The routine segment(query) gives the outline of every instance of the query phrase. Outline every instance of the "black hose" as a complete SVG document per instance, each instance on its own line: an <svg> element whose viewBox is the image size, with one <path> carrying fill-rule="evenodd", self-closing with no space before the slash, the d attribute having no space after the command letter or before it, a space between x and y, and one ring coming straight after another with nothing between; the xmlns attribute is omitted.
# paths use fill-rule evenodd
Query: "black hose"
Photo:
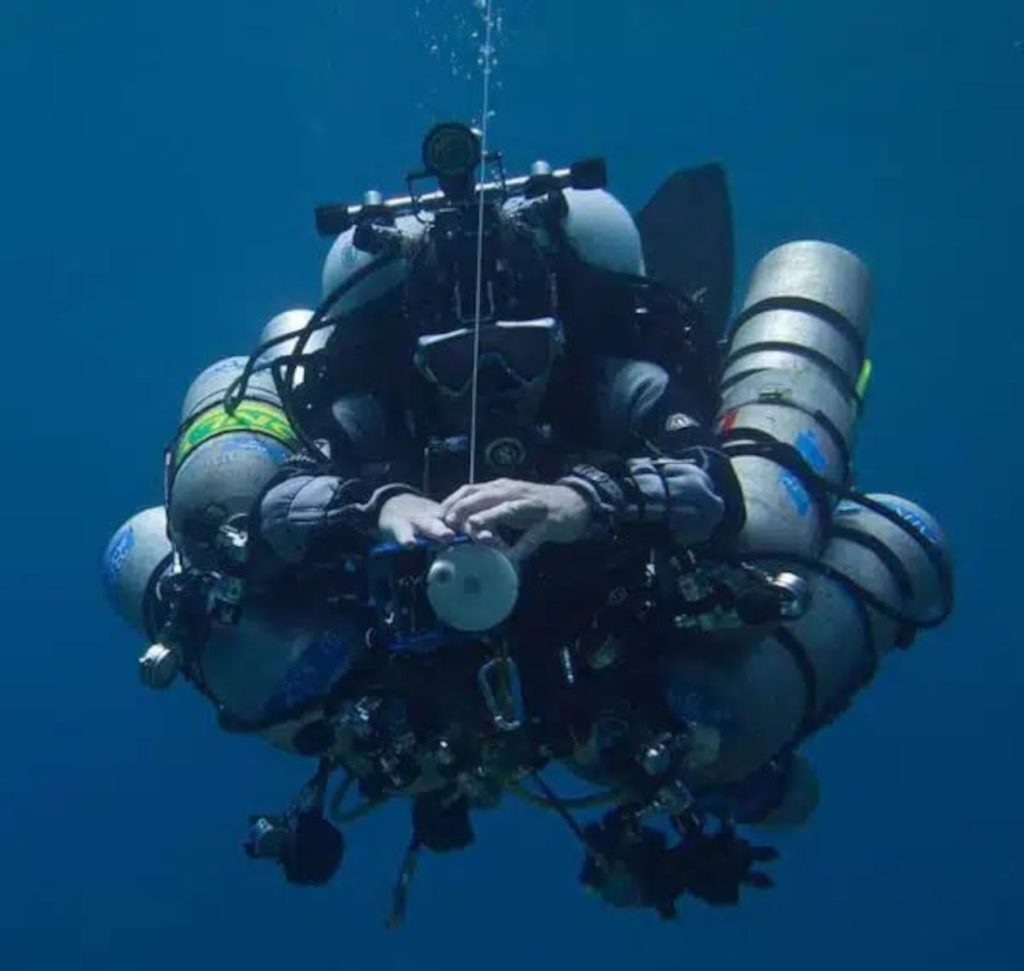
<svg viewBox="0 0 1024 971"><path fill-rule="evenodd" d="M251 353L241 374L229 385L224 398L225 409L230 415L241 401L252 375L260 370L271 370L286 418L304 447L325 462L327 458L305 428L298 413L294 387L295 373L300 364L313 358L303 353L313 333L338 325L347 315L327 319L328 315L340 300L371 275L398 261L402 253L390 253L360 268L326 297L303 327L264 341ZM256 362L274 347L295 339L297 344L291 353L261 365ZM283 376L279 373L282 365L285 369Z"/></svg>

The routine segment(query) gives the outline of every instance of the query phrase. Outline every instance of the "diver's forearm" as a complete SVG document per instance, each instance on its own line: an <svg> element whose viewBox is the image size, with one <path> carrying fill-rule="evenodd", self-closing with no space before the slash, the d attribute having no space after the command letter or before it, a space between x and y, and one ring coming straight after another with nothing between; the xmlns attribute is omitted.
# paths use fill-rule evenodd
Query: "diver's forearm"
<svg viewBox="0 0 1024 971"><path fill-rule="evenodd" d="M588 501L593 517L593 532L625 537L631 534L641 534L655 540L690 547L729 542L741 529L745 518L742 494L728 458L715 450L700 447L689 449L678 457L636 457L605 469L592 465L577 465L558 482L576 490Z"/></svg>
<svg viewBox="0 0 1024 971"><path fill-rule="evenodd" d="M377 540L379 512L387 500L402 493L419 493L413 486L398 482L383 483L371 479L349 478L327 474L299 474L286 479L271 487L260 500L256 518L256 530L263 543L282 561L293 564L328 562L347 552L360 552Z"/></svg>

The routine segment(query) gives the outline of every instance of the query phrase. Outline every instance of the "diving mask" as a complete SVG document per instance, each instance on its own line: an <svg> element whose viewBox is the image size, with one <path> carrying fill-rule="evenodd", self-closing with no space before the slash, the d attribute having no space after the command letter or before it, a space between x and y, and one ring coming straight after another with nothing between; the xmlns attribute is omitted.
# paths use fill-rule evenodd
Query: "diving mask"
<svg viewBox="0 0 1024 971"><path fill-rule="evenodd" d="M425 379L448 397L462 397L472 388L475 363L478 371L478 389L482 394L517 391L548 379L565 345L561 324L552 317L527 321L503 321L480 325L478 346L476 328L469 326L445 333L421 336L417 341L414 359L416 368Z"/></svg>

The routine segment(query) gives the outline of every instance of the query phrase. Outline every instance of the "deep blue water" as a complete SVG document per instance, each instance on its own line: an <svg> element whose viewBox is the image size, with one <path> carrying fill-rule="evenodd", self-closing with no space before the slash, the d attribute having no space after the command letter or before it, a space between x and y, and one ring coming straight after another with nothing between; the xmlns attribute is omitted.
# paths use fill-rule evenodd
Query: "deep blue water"
<svg viewBox="0 0 1024 971"><path fill-rule="evenodd" d="M125 516L160 499L160 456L190 377L211 360L248 351L264 321L281 309L315 303L323 245L312 232L311 206L368 188L398 189L426 127L440 116L470 116L478 107L471 0L250 2L6 0L0 7L0 288L4 321L6 429L2 482L3 701L0 705L0 966L7 968L354 967L394 968L651 967L959 967L965 959L998 968L1015 964L1022 855L1019 699L1024 686L1019 617L1022 538L1019 497L1020 223L1024 213L1024 9L1005 0L968 5L955 0L595 3L504 0L492 136L514 164L606 154L618 195L638 207L672 169L716 159L728 168L735 210L739 291L759 255L783 240L816 235L852 248L872 265L878 292L872 347L877 372L857 458L862 485L915 497L941 517L957 552L959 598L954 620L890 663L846 718L808 746L824 789L814 824L783 842L777 889L724 912L688 905L679 924L606 910L577 890L578 849L556 821L513 806L478 820L479 845L467 854L424 861L403 932L382 930L389 889L407 834L398 808L353 827L343 875L326 891L294 891L238 849L247 811L281 804L307 767L244 739L220 735L205 705L182 689L153 697L136 682L137 642L103 602L96 562L103 543Z"/></svg>

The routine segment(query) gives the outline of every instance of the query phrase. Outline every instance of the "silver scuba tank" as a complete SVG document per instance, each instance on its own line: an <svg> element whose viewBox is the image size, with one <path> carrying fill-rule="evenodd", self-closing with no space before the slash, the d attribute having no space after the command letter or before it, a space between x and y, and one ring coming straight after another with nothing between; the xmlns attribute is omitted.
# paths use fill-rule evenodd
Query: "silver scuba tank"
<svg viewBox="0 0 1024 971"><path fill-rule="evenodd" d="M163 621L159 607L159 582L176 569L174 553L167 535L166 513L163 507L153 507L136 514L120 527L108 543L103 556L103 570L106 592L117 614L150 641L151 645L139 659L139 671L143 682L152 688L166 688L173 682L179 672L179 659L175 651L155 642Z"/></svg>
<svg viewBox="0 0 1024 971"><path fill-rule="evenodd" d="M334 320L354 312L379 299L404 283L410 268L405 252L422 237L433 220L431 212L396 217L390 239L395 244L395 253L390 253L387 246L363 248L356 246L358 226L347 229L335 239L325 259L322 270L322 295L325 300L344 286L351 286L329 311L327 319Z"/></svg>
<svg viewBox="0 0 1024 971"><path fill-rule="evenodd" d="M259 734L279 747L291 750L297 729L306 721L322 717L320 704L331 687L344 677L366 648L366 622L356 613L329 607L291 604L278 597L248 597L236 624L214 624L197 660L197 669L206 688L214 696L229 719L241 725L264 725ZM306 714L294 714L296 709L306 709Z"/></svg>
<svg viewBox="0 0 1024 971"><path fill-rule="evenodd" d="M259 340L260 347L272 341L280 341L267 348L260 356L256 366L262 366L290 355L297 350L300 339L307 325L314 316L314 312L307 309L292 309L281 313L272 318L263 328ZM303 343L302 354L309 355L321 350L326 346L333 330L333 326L315 329ZM295 389L303 383L305 376L304 368L301 364L296 366L292 384Z"/></svg>
<svg viewBox="0 0 1024 971"><path fill-rule="evenodd" d="M225 712L241 722L267 723L258 733L266 741L286 751L300 751L295 742L303 726L323 718L316 704L328 689L344 676L365 649L365 625L358 617L323 608L299 610L278 600L247 599L237 624L212 623L207 641L200 647L196 660L197 672L205 689ZM157 582L173 570L173 552L166 530L166 516L163 507L152 507L134 515L116 531L103 552L102 569L106 593L117 614L150 642L158 640ZM168 687L179 669L170 646L153 644L140 660L143 681L151 687ZM288 718L278 717L303 705L307 709Z"/></svg>
<svg viewBox="0 0 1024 971"><path fill-rule="evenodd" d="M166 515L162 505L140 511L127 520L114 534L106 546L102 558L102 571L106 594L116 613L132 627L153 639L157 633L152 629L153 605L157 582L172 566L173 551L167 535Z"/></svg>
<svg viewBox="0 0 1024 971"><path fill-rule="evenodd" d="M855 392L861 369L870 321L872 295L869 270L853 253L828 242L808 240L786 243L770 251L755 268L741 312L730 336L729 357L723 377L724 388L744 373L771 368L801 369L810 363L826 371L848 393ZM774 353L781 356L764 359L760 355Z"/></svg>
<svg viewBox="0 0 1024 971"><path fill-rule="evenodd" d="M756 644L725 649L680 653L670 659L666 669L668 702L679 719L716 728L720 736L719 759L695 773L693 781L699 785L712 785L742 779L780 752L831 720L848 706L856 692L870 681L880 658L905 642L907 629L939 623L950 606L952 563L946 539L932 516L911 501L887 495L868 496L894 512L905 523L905 528L858 504L844 501L837 510L835 532L820 562L826 570L811 577L813 596L809 611ZM858 591L868 591L870 602Z"/></svg>
<svg viewBox="0 0 1024 971"><path fill-rule="evenodd" d="M740 552L770 550L816 558L824 545L827 514L808 482L776 457L755 453L758 442L777 442L794 449L814 472L838 486L847 482L858 410L857 389L869 324L870 286L868 271L857 257L832 243L803 241L780 246L762 259L755 270L742 310L732 332L721 385L722 403L715 426L730 452L747 504L747 522L740 539Z"/></svg>
<svg viewBox="0 0 1024 971"><path fill-rule="evenodd" d="M678 652L666 661L666 690L670 705L680 720L715 729L721 737L717 759L694 769L694 784L711 786L741 779L836 715L872 676L879 659L906 636L903 614L918 622L938 621L948 605L950 567L946 541L932 518L912 502L891 497L875 497L904 521L906 530L876 512L848 501L838 505L782 454L773 454L773 442L794 449L814 474L833 487L847 486L860 403L870 302L868 271L856 257L835 245L812 241L786 244L772 251L758 265L729 345L717 429L739 478L749 514L741 538L739 554L795 572L810 584L810 609L754 643L741 639Z"/></svg>
<svg viewBox="0 0 1024 971"><path fill-rule="evenodd" d="M232 518L250 513L253 502L281 464L297 450L299 442L287 419L269 373L257 372L249 381L245 395L231 415L224 407L225 395L248 361L241 356L224 359L207 368L194 380L185 397L181 417L181 430L168 458L168 520L171 539L188 564L204 570L216 566L216 538L218 529Z"/></svg>

